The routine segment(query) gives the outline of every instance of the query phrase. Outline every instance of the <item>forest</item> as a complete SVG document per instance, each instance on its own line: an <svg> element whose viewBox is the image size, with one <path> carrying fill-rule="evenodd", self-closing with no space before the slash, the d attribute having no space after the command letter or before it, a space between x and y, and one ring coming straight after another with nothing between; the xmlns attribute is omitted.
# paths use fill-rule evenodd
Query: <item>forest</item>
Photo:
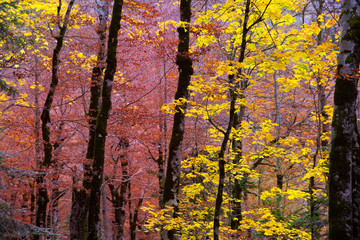
<svg viewBox="0 0 360 240"><path fill-rule="evenodd" d="M232 239L360 240L360 136L358 130L360 107L357 99L360 55L360 2L355 0L0 0L0 239L20 240L126 240Z"/></svg>

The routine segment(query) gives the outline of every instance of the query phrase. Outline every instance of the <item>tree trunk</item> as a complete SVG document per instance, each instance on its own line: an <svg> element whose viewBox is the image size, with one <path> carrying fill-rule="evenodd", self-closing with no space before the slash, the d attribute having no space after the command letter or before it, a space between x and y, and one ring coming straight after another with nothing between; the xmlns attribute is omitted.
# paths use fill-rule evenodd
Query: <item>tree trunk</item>
<svg viewBox="0 0 360 240"><path fill-rule="evenodd" d="M92 71L90 90L91 92L89 110L88 114L89 120L89 138L86 156L87 161L83 165L84 172L82 189L72 188L72 204L70 220L70 239L77 240L85 239L85 235L87 227L86 218L88 211L88 201L89 195L88 193L91 187L91 166L94 156L94 146L95 134L96 120L99 110L99 103L101 92L102 73L105 66L106 33L109 10L109 6L108 1L96 0L99 20L99 27L97 32L99 37L99 46L96 65ZM77 179L75 176L73 182L76 183Z"/></svg>
<svg viewBox="0 0 360 240"><path fill-rule="evenodd" d="M136 234L137 222L139 210L143 202L143 195L138 201L138 205L137 203L136 207L134 211L134 214L130 220L130 234L131 240L136 240Z"/></svg>
<svg viewBox="0 0 360 240"><path fill-rule="evenodd" d="M354 0L344 0L342 3L342 12L340 19L341 32L340 51L338 58L338 62L337 73L334 96L334 112L332 126L332 132L329 175L329 240L347 239L351 240L360 239L359 232L360 225L359 221L360 187L360 161L359 134L357 126L356 106L357 96L358 73L360 50L360 6L358 1Z"/></svg>
<svg viewBox="0 0 360 240"><path fill-rule="evenodd" d="M169 146L169 153L164 187L163 204L167 207L174 207L174 212L172 217L176 217L177 205L177 196L179 189L179 184L181 172L181 147L183 139L185 126L185 120L186 100L183 104L176 106L176 112L174 116L174 120L172 134ZM175 100L188 99L188 88L191 76L193 74L192 61L189 55L189 33L190 27L188 25L184 27L178 27L179 39L178 50L176 58L176 63L178 66L179 74L177 90L175 96ZM191 17L191 0L181 0L180 5L180 20L183 22L190 23ZM162 239L176 239L175 230L162 231Z"/></svg>
<svg viewBox="0 0 360 240"><path fill-rule="evenodd" d="M106 62L107 64L104 79L102 93L102 102L100 111L97 117L95 133L93 170L91 185L91 191L89 199L90 208L89 209L88 224L89 234L87 240L96 240L100 238L100 227L101 223L100 216L100 207L101 187L103 178L103 174L105 154L105 142L107 134L106 130L107 128L107 123L111 106L111 98L112 86L117 64L116 52L118 40L118 33L120 29L120 23L122 14L123 0L115 0L114 2L111 23L110 22L107 56Z"/></svg>
<svg viewBox="0 0 360 240"><path fill-rule="evenodd" d="M34 131L36 140L35 141L35 160L37 169L41 169L42 158L41 145L42 140L41 139L41 114L39 100L40 93L39 80L39 62L37 56L35 56L35 92L34 96L35 98L34 102L35 108L34 120L35 122ZM36 208L36 200L37 194L33 193L32 192L31 201L31 224L37 225L36 224L36 216L37 214L33 212ZM33 192L37 192L37 186L36 183L33 186Z"/></svg>
<svg viewBox="0 0 360 240"><path fill-rule="evenodd" d="M115 240L124 240L125 238L124 234L125 228L126 210L125 212L127 202L126 195L127 191L129 187L129 178L130 180L129 171L129 161L128 157L127 150L130 145L127 139L120 137L116 149L121 151L121 155L116 160L120 159L122 172L122 176L120 186L115 187L110 178L108 185L112 196L111 201L114 207L115 211L114 216L115 214L115 223L116 235Z"/></svg>
<svg viewBox="0 0 360 240"><path fill-rule="evenodd" d="M279 98L278 83L276 73L274 73L274 94L276 114L276 124L277 122L276 131L276 140L280 139L281 135L281 122L282 124L281 117L281 112ZM283 189L283 185L284 181L283 180L284 176L281 169L281 161L280 163L281 158L280 157L276 157L276 165L275 169L277 184L277 188L282 191ZM281 219L283 210L282 209L281 203L282 199L282 195L281 193L277 193L276 198L276 216L280 219ZM278 141L276 141L276 144L279 145Z"/></svg>
<svg viewBox="0 0 360 240"><path fill-rule="evenodd" d="M321 81L321 76L317 76L317 97L315 105L315 109L317 109L317 130L316 149L313 158L313 164L312 168L315 169L318 164L318 158L323 158L327 153L328 139L322 139L322 136L327 135L328 129L328 123L324 124L329 118L329 117L325 110L326 101L325 88L324 84ZM311 240L315 240L320 238L320 232L323 225L321 222L320 214L319 212L321 204L318 198L315 194L316 186L315 178L313 175L309 180L309 193L310 197L308 201L310 214L310 222L308 223L311 233ZM324 11L324 0L318 0L316 1L312 1L312 5L316 12L317 22L318 27L322 27L324 23L320 21L319 17ZM317 46L320 46L322 44L323 34L323 29L317 34Z"/></svg>
<svg viewBox="0 0 360 240"><path fill-rule="evenodd" d="M111 232L109 226L108 212L107 205L106 187L106 184L102 184L101 189L101 194L102 200L101 198L102 206L102 214L103 224L104 240L110 240L110 238L109 233Z"/></svg>
<svg viewBox="0 0 360 240"><path fill-rule="evenodd" d="M56 37L57 43L55 48L53 52L52 67L52 77L49 91L46 99L44 105L43 110L41 115L42 125L41 124L44 149L44 157L36 180L37 184L37 197L36 220L36 226L41 227L45 227L46 221L46 215L47 207L49 200L47 188L45 184L45 169L51 165L52 161L52 151L53 149L52 144L50 141L50 112L57 85L58 85L58 74L60 58L60 53L63 45L63 41L65 36L72 7L75 1L76 0L71 0L68 5L67 11L66 11L63 25L60 28L60 32L58 37ZM60 1L58 8L58 15L60 18L61 3ZM34 239L38 239L41 237L35 234Z"/></svg>
<svg viewBox="0 0 360 240"><path fill-rule="evenodd" d="M233 175L234 181L232 188L232 196L233 198L231 212L231 220L230 224L232 229L238 229L240 225L242 218L242 207L241 198L247 178L244 175L243 180L236 179L236 175ZM233 151L236 155L233 161L233 163L235 166L241 163L242 157L242 140L233 140L232 147ZM234 117L234 129L237 130L241 127L241 123L244 118L245 112L245 105L241 105L238 113ZM242 80L241 83L239 98L241 99L245 99L245 95L244 92L248 84L246 80Z"/></svg>
<svg viewBox="0 0 360 240"><path fill-rule="evenodd" d="M239 85L235 83L235 86L229 88L230 95L230 99L229 120L227 128L222 141L221 147L218 158L219 160L219 181L216 199L215 205L215 209L213 225L214 235L214 240L218 240L220 235L220 219L221 209L223 198L224 185L225 177L225 158L224 160L225 153L231 132L234 125L235 117L235 104L238 97L237 92L235 88ZM240 54L238 62L242 63L245 59L246 41L246 37L249 30L248 25L247 27L250 11L250 0L247 0L246 3L244 15L243 30L242 41L240 49ZM238 69L236 75L229 75L228 80L230 86L234 86L235 77L241 77L241 69ZM231 223L234 227L238 227L239 222L232 219L232 223ZM241 189L235 189L235 191L239 191ZM237 212L240 210L242 209L238 209Z"/></svg>

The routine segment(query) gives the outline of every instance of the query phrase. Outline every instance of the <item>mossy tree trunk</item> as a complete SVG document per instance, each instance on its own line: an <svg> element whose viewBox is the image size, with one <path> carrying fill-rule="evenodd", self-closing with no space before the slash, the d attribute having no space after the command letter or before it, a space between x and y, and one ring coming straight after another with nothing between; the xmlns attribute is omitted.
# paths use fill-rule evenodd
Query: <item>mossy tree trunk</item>
<svg viewBox="0 0 360 240"><path fill-rule="evenodd" d="M188 88L191 76L193 74L192 61L189 55L189 44L190 36L189 32L190 28L189 25L178 27L179 38L178 51L176 57L176 64L178 65L179 75L177 89L175 96L175 100L183 99L185 100L182 104L177 106L173 125L172 134L169 146L169 154L167 164L167 169L165 178L163 200L164 207L173 207L175 212L171 217L176 217L177 205L177 197L181 172L181 148L184 134L185 124L185 119L186 101L188 99ZM180 20L183 22L190 23L191 17L191 0L181 0L180 5ZM175 239L177 238L175 230L164 231L162 233L162 239Z"/></svg>
<svg viewBox="0 0 360 240"><path fill-rule="evenodd" d="M120 23L122 15L123 0L114 0L113 7L112 17L109 29L109 34L107 54L106 63L107 63L102 90L102 103L96 122L94 148L94 159L92 167L93 172L92 173L91 190L89 200L89 204L90 206L88 216L88 230L89 234L86 240L95 240L100 239L101 227L100 210L101 188L103 180L103 175L105 155L105 142L107 134L107 123L111 106L111 96L113 81L116 69L117 63L116 53L118 41L118 33L120 29Z"/></svg>
<svg viewBox="0 0 360 240"><path fill-rule="evenodd" d="M359 134L357 126L356 105L358 92L357 89L359 75L360 23L360 3L356 0L344 0L342 3L342 13L339 21L341 28L340 52L338 58L338 62L337 73L334 96L334 112L332 126L332 134L331 145L329 179L329 240L347 239L351 240L360 239L359 233L360 225L359 220L360 168L360 143Z"/></svg>

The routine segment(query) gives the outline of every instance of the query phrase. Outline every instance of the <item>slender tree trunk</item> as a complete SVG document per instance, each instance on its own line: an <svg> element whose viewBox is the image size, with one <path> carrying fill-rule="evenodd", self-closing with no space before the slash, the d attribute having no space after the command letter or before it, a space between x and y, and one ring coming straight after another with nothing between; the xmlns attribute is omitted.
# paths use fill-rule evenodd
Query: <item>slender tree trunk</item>
<svg viewBox="0 0 360 240"><path fill-rule="evenodd" d="M42 124L41 126L42 130L42 134L44 149L44 156L39 173L36 180L37 184L37 197L36 220L36 226L41 227L45 227L46 221L46 217L47 207L49 200L47 189L45 182L45 169L51 166L52 160L52 151L53 149L52 144L50 141L50 112L57 85L58 85L58 74L60 58L60 53L63 45L63 41L65 36L72 7L75 1L76 0L71 0L68 5L67 11L66 11L63 24L60 28L59 36L56 37L57 43L55 48L53 52L52 67L52 75L50 87L47 97L45 101L41 116ZM61 2L60 0L58 8L58 15L60 18ZM34 239L39 240L40 236L35 234Z"/></svg>
<svg viewBox="0 0 360 240"><path fill-rule="evenodd" d="M108 184L111 194L112 198L112 202L115 210L114 211L115 219L114 224L115 222L116 235L115 239L118 240L123 240L125 239L124 235L125 225L126 211L125 213L126 203L126 191L128 187L128 182L127 170L123 170L123 174L126 173L126 177L124 174L122 177L122 181L119 187L115 187L114 185L110 183ZM127 168L127 165L123 165L123 162L122 164L122 168Z"/></svg>
<svg viewBox="0 0 360 240"><path fill-rule="evenodd" d="M38 59L35 55L35 95L34 93L35 98L34 102L35 106L35 110L34 119L35 123L34 130L36 140L35 141L35 160L37 169L41 169L41 161L42 157L41 148L41 115L39 100L40 91L39 82L39 69L38 71L39 63ZM36 223L36 214L34 211L36 208L36 200L37 194L32 193L31 200L31 223L35 225ZM36 183L32 185L36 193L37 189Z"/></svg>
<svg viewBox="0 0 360 240"><path fill-rule="evenodd" d="M101 198L102 206L103 226L104 236L104 240L110 240L110 236L109 235L110 231L109 224L108 215L107 204L106 189L106 185L104 182L101 187L101 192L102 200Z"/></svg>
<svg viewBox="0 0 360 240"><path fill-rule="evenodd" d="M224 185L225 177L225 160L224 158L231 131L234 125L235 115L235 105L238 95L236 89L237 84L235 84L235 87L230 87L229 91L230 93L230 99L229 120L227 128L222 141L221 147L218 158L219 160L219 181L216 199L215 205L215 209L213 225L214 235L214 240L218 240L220 235L220 221L221 209L223 198ZM246 42L247 33L249 30L247 26L250 12L250 0L247 0L246 3L244 15L242 41L240 49L240 54L238 62L243 62L245 58ZM238 68L237 75L229 75L228 80L230 86L234 85L235 77L241 77L241 69ZM240 223L234 222L234 227Z"/></svg>
<svg viewBox="0 0 360 240"><path fill-rule="evenodd" d="M99 46L96 64L92 71L91 83L90 88L91 93L89 111L88 113L89 117L89 138L86 156L87 162L84 163L84 172L82 189L73 188L72 193L72 204L70 220L70 239L77 240L85 239L87 221L89 191L91 187L91 166L94 156L94 146L95 134L96 120L99 110L99 102L101 93L102 77L102 73L105 66L106 34L109 11L109 5L107 0L96 0L98 16L99 18L99 27L97 32L99 37ZM74 182L75 184L78 178L74 177Z"/></svg>
<svg viewBox="0 0 360 240"><path fill-rule="evenodd" d="M233 197L231 219L231 229L238 229L240 225L242 218L242 203L241 197L247 180L247 176L243 176L243 180L236 179L236 175L234 175L234 182L232 188L232 193ZM242 157L242 140L233 140L232 147L233 151L236 155L233 161L233 163L235 166L241 163ZM234 117L234 129L237 130L241 127L241 122L243 121L245 114L245 106L241 105L238 113ZM246 79L242 79L240 89L239 99L245 99L245 95L244 92L248 84Z"/></svg>
<svg viewBox="0 0 360 240"><path fill-rule="evenodd" d="M164 208L163 198L164 190L164 162L165 156L162 150L162 147L161 140L158 147L158 158L153 160L157 163L158 169L158 174L157 174L159 186L159 204L160 208Z"/></svg>
<svg viewBox="0 0 360 240"><path fill-rule="evenodd" d="M341 28L340 52L338 58L338 62L337 73L334 96L334 112L332 126L332 132L329 175L329 240L347 239L351 240L360 239L359 233L360 225L359 221L360 189L360 142L357 121L356 110L358 77L360 49L360 5L358 1L354 0L344 0L342 3L342 13L339 20Z"/></svg>
<svg viewBox="0 0 360 240"><path fill-rule="evenodd" d="M225 177L225 160L224 158L227 147L227 145L233 125L235 113L235 104L237 97L236 91L235 90L233 86L230 90L231 101L230 104L230 110L229 121L228 125L227 130L224 134L224 137L221 146L220 152L218 156L219 162L219 180L217 193L215 206L214 221L214 240L218 240L220 235L220 221L221 209L223 198L224 185ZM230 80L230 84L234 83ZM234 76L233 79L231 80L234 80Z"/></svg>
<svg viewBox="0 0 360 240"><path fill-rule="evenodd" d="M95 133L94 152L93 171L91 185L91 191L89 199L89 203L91 207L89 210L88 222L89 234L86 240L96 240L100 238L100 227L101 223L100 216L100 201L101 193L100 189L102 184L105 155L105 142L107 134L107 123L111 106L111 98L112 86L117 64L116 52L118 40L118 33L120 29L120 23L122 14L123 0L115 0L114 2L111 23L110 23L107 55L106 64L107 62L102 91L102 102L100 111L97 117Z"/></svg>
<svg viewBox="0 0 360 240"><path fill-rule="evenodd" d="M329 117L325 110L326 101L325 90L320 75L317 78L317 93L318 91L315 107L317 110L318 121L317 132L316 148L315 153L313 157L313 169L317 167L318 161L317 162L318 157L322 158L326 153L326 149L328 145L328 140L322 138L322 136L327 134L328 130L328 124L323 123L329 119ZM310 198L308 202L309 206L310 214L310 223L309 223L311 234L311 239L315 240L320 238L320 232L322 225L320 221L320 217L319 212L320 203L315 194L316 186L315 178L313 175L309 180L309 192ZM324 0L316 0L318 2L312 1L313 6L316 12L318 26L320 27L324 24L318 18L323 12ZM320 46L322 43L323 29L317 34L317 46Z"/></svg>
<svg viewBox="0 0 360 240"><path fill-rule="evenodd" d="M108 184L111 194L112 198L111 203L112 201L115 211L115 223L116 235L115 240L125 240L124 231L125 233L126 205L127 201L126 196L127 191L129 187L129 162L128 155L126 152L129 146L129 143L127 139L120 137L117 149L123 152L121 154L118 158L121 162L122 176L120 186L116 187L110 180Z"/></svg>
<svg viewBox="0 0 360 240"><path fill-rule="evenodd" d="M135 208L134 213L131 219L130 220L130 232L131 240L136 240L136 234L137 222L139 210L143 202L143 195L138 201L138 203Z"/></svg>
<svg viewBox="0 0 360 240"><path fill-rule="evenodd" d="M179 189L179 184L181 172L181 148L184 134L185 124L185 119L186 101L181 105L176 106L176 112L174 116L174 120L172 134L169 146L169 153L164 187L163 204L167 207L173 207L175 213L171 216L176 218L177 204L177 196ZM178 66L179 74L177 90L175 96L175 100L183 99L188 100L188 88L191 76L193 74L192 61L189 55L189 43L190 37L189 33L190 27L188 25L184 27L178 27L179 39L178 50L176 58L176 63ZM181 0L180 5L180 20L183 22L190 23L191 17L191 0ZM162 239L170 239L170 240L178 238L175 230L164 231L162 233Z"/></svg>
<svg viewBox="0 0 360 240"><path fill-rule="evenodd" d="M281 119L281 115L279 97L278 85L276 73L274 73L274 97L275 101L276 117L276 121L277 125L276 130L276 144L279 145L278 142L281 136L281 123L282 123ZM280 157L276 157L276 166L275 168L277 187L280 190L284 189L283 188L283 180L284 176L281 170L281 166ZM276 214L278 218L282 218L282 207L281 205L282 195L281 193L277 193L276 198Z"/></svg>
<svg viewBox="0 0 360 240"><path fill-rule="evenodd" d="M62 143L63 139L61 136L64 123L65 122L61 121L57 130L59 131L57 135L55 143L53 145L53 151L54 149L53 158L52 170L53 172L51 182L52 186L49 205L49 209L47 219L47 228L49 228L54 235L53 235L52 239L57 239L58 224L60 220L59 219L59 215L58 204L60 199L64 194L65 192L59 190L59 173L60 169L59 158L59 154L61 150L61 141Z"/></svg>

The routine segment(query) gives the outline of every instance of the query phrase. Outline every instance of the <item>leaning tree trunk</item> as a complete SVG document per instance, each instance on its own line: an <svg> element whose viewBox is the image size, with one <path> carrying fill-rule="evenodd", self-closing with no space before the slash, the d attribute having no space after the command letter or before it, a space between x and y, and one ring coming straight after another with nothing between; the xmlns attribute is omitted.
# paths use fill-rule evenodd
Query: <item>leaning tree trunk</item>
<svg viewBox="0 0 360 240"><path fill-rule="evenodd" d="M72 203L70 221L70 239L77 240L85 239L86 225L86 218L88 211L88 199L89 197L87 193L91 187L91 164L94 158L94 145L95 135L96 119L99 111L99 107L101 88L102 73L105 66L106 33L109 10L109 5L107 0L96 0L99 23L99 27L97 32L99 37L99 46L96 65L93 67L90 88L91 95L88 115L89 119L89 138L86 156L87 162L84 163L84 172L82 189L77 189L75 186L72 190ZM74 181L75 185L77 180L75 176Z"/></svg>
<svg viewBox="0 0 360 240"><path fill-rule="evenodd" d="M102 93L102 102L99 114L97 116L95 133L94 152L93 171L91 185L91 191L89 199L89 204L90 206L88 216L88 226L89 234L87 238L89 240L95 240L100 239L101 228L100 209L101 187L103 179L103 175L105 154L105 142L107 134L107 123L111 106L111 95L114 76L116 70L117 62L116 54L118 39L118 33L120 29L120 23L122 14L123 0L115 0L113 7L112 17L109 29L109 35L106 64L107 62L104 79Z"/></svg>
<svg viewBox="0 0 360 240"><path fill-rule="evenodd" d="M337 73L334 96L334 112L332 126L332 132L329 177L329 240L347 239L350 240L360 239L359 233L360 225L359 221L360 187L360 147L359 134L357 126L356 106L357 104L357 91L360 49L360 5L358 1L354 0L344 0L342 3L342 13L340 19L341 32L340 51L338 58L338 62Z"/></svg>
<svg viewBox="0 0 360 240"><path fill-rule="evenodd" d="M50 113L51 107L55 93L58 82L58 74L60 58L60 53L63 45L63 41L65 36L72 7L75 1L76 0L71 0L68 5L67 11L66 11L63 25L60 27L60 31L58 36L56 36L57 43L55 48L53 52L52 67L52 75L50 87L41 115L41 119L42 123L41 125L43 142L44 148L44 155L43 160L40 164L40 172L36 178L37 186L36 226L41 227L45 227L46 221L46 215L47 207L49 200L48 192L45 183L45 174L44 170L50 167L52 160L52 152L53 148L52 144L50 140L50 122L51 124ZM60 16L61 4L61 0L58 7L58 16ZM35 234L34 239L38 239L41 237Z"/></svg>
<svg viewBox="0 0 360 240"><path fill-rule="evenodd" d="M177 90L175 97L175 101L178 100L185 99L185 102L176 106L176 112L174 116L174 120L172 134L169 146L169 153L164 187L163 204L167 207L173 207L175 213L171 216L176 218L177 204L177 196L179 188L179 184L181 171L181 147L183 139L185 126L185 117L186 101L188 98L188 88L191 76L193 74L192 61L189 55L189 32L190 28L189 25L191 18L191 0L181 0L180 5L180 20L183 22L189 23L185 26L178 27L179 39L178 50L176 58L176 63L178 66L179 74ZM175 230L164 231L162 233L162 239L176 239Z"/></svg>

